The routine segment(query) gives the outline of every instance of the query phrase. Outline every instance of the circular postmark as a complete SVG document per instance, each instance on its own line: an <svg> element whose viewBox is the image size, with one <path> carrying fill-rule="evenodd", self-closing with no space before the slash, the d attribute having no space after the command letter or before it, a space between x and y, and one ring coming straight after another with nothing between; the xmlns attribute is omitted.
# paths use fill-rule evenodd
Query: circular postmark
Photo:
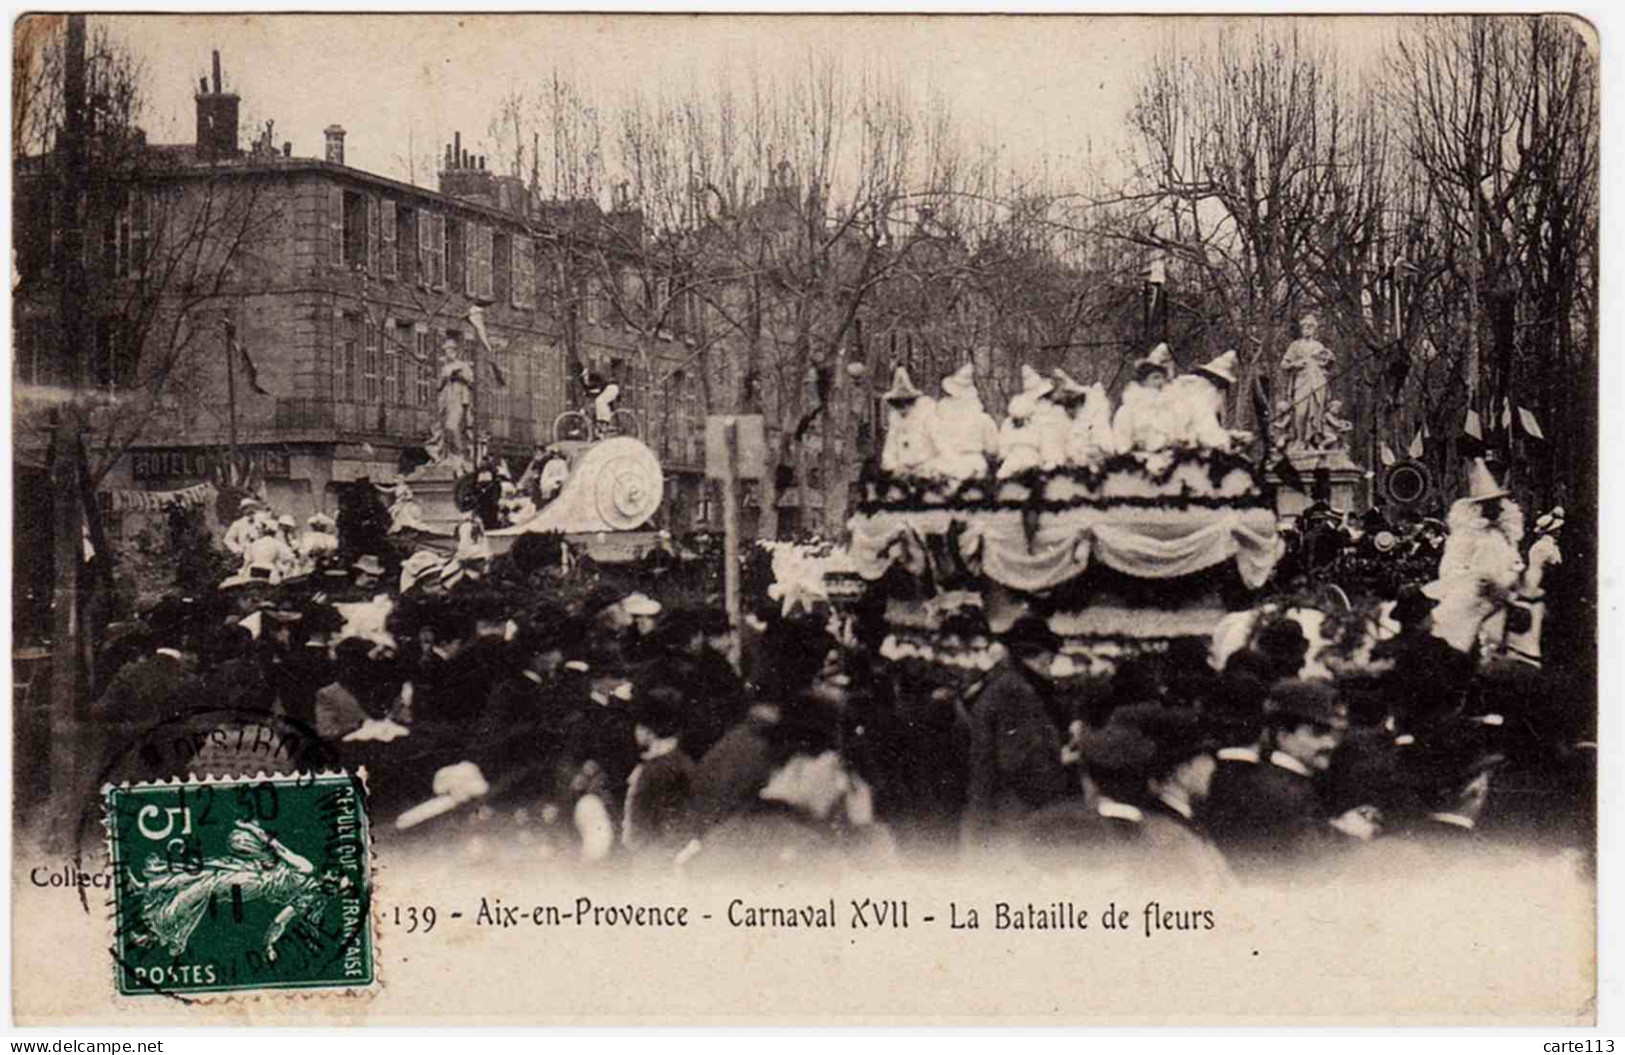
<svg viewBox="0 0 1625 1055"><path fill-rule="evenodd" d="M190 994L270 989L361 988L374 981L370 823L364 781L344 770L336 752L310 729L293 720L261 709L201 709L151 724L109 753L79 819L75 861L82 861L93 841L108 850L113 930L111 949L119 994L164 995L187 1001Z"/></svg>

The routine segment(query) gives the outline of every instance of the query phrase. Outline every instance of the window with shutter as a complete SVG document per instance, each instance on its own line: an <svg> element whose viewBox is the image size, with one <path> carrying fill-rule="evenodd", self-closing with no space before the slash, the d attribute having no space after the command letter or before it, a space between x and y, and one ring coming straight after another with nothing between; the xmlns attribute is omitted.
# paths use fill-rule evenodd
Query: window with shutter
<svg viewBox="0 0 1625 1055"><path fill-rule="evenodd" d="M435 271L433 279L433 288L440 290L446 287L446 256L447 252L446 237L446 218L442 216L435 216L433 225L435 241L433 262Z"/></svg>
<svg viewBox="0 0 1625 1055"><path fill-rule="evenodd" d="M477 297L479 286L478 248L479 244L479 227L471 223L463 223L462 228L463 281L462 293L471 299Z"/></svg>
<svg viewBox="0 0 1625 1055"><path fill-rule="evenodd" d="M433 228L433 217L421 210L417 212L418 283L420 287L428 287L434 285L431 267L431 261L433 254L434 241Z"/></svg>
<svg viewBox="0 0 1625 1055"><path fill-rule="evenodd" d="M379 203L377 198L369 195L367 199L367 253L366 266L369 275L377 276L379 271L380 243L379 225L380 219Z"/></svg>
<svg viewBox="0 0 1625 1055"><path fill-rule="evenodd" d="M516 236L512 240L512 305L517 308L528 309L535 306L534 288L535 284L535 261L532 241L528 238Z"/></svg>
<svg viewBox="0 0 1625 1055"><path fill-rule="evenodd" d="M481 299L489 301L494 299L493 249L493 229L482 225L479 229L479 288L477 296Z"/></svg>
<svg viewBox="0 0 1625 1055"><path fill-rule="evenodd" d="M395 202L385 199L379 204L380 218L381 253L380 260L380 274L383 279L392 280L397 277L397 223Z"/></svg>
<svg viewBox="0 0 1625 1055"><path fill-rule="evenodd" d="M330 187L327 194L327 208L328 246L326 261L330 266L342 267L344 262L344 191L338 187Z"/></svg>
<svg viewBox="0 0 1625 1055"><path fill-rule="evenodd" d="M411 323L395 323L386 319L384 334L385 340L383 351L384 385L384 402L389 405L403 404L403 383L410 374L406 368L410 366L410 351L414 337Z"/></svg>
<svg viewBox="0 0 1625 1055"><path fill-rule="evenodd" d="M367 404L375 404L380 400L381 392L380 380L379 329L368 320L357 320L364 330L363 357L361 375L361 401Z"/></svg>

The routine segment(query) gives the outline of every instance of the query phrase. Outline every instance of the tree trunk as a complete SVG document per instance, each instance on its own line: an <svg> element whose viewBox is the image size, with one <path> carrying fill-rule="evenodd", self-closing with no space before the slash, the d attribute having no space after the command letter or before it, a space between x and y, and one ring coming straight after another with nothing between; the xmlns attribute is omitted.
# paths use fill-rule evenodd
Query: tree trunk
<svg viewBox="0 0 1625 1055"><path fill-rule="evenodd" d="M69 15L64 71L65 120L62 138L62 166L58 215L66 218L58 260L60 276L59 297L62 376L74 398L59 415L52 462L54 571L51 706L50 793L58 811L67 817L73 814L72 796L79 785L81 650L78 596L82 551L79 461L84 431L83 408L78 401L88 389L82 246L84 187L86 176L86 122L85 15Z"/></svg>

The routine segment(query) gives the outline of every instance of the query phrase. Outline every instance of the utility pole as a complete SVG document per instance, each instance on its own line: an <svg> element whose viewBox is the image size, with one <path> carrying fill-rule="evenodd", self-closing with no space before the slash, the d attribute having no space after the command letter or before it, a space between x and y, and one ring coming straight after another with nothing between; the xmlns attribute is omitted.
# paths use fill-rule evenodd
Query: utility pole
<svg viewBox="0 0 1625 1055"><path fill-rule="evenodd" d="M65 119L57 150L57 213L63 225L55 265L59 283L59 354L68 395L58 413L52 463L54 583L50 777L52 798L64 806L79 786L79 718L82 638L78 615L78 592L83 526L78 475L84 428L85 398L89 388L83 252L88 149L86 99L86 15L70 14L67 20L63 92Z"/></svg>

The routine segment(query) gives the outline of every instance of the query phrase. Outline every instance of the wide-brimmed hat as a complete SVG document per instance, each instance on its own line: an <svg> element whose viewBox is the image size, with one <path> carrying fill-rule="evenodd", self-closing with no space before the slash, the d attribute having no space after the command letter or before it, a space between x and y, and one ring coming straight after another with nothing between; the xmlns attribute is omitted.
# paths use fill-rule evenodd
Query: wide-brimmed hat
<svg viewBox="0 0 1625 1055"><path fill-rule="evenodd" d="M1373 537L1373 545L1379 552L1386 553L1392 551L1397 544L1397 538L1390 530L1380 530Z"/></svg>
<svg viewBox="0 0 1625 1055"><path fill-rule="evenodd" d="M1196 372L1200 373L1221 384L1226 387L1233 386L1236 382L1236 371L1238 360L1238 353L1234 350L1229 350L1208 363L1196 368Z"/></svg>
<svg viewBox="0 0 1625 1055"><path fill-rule="evenodd" d="M920 398L923 394L913 383L906 368L899 365L894 372L894 378L890 390L883 394L882 398L890 402L908 402Z"/></svg>
<svg viewBox="0 0 1625 1055"><path fill-rule="evenodd" d="M295 520L291 515L285 514L278 518L277 522L279 526L288 527L296 527L297 525Z"/></svg>
<svg viewBox="0 0 1625 1055"><path fill-rule="evenodd" d="M1278 681L1271 687L1265 703L1265 714L1271 718L1283 717L1340 729L1348 728L1347 707L1341 700L1335 687L1328 682L1292 678Z"/></svg>
<svg viewBox="0 0 1625 1055"><path fill-rule="evenodd" d="M1175 368L1170 349L1166 343L1159 343L1146 356L1135 363L1134 372L1136 380L1141 380L1153 370L1160 371L1169 376L1173 375Z"/></svg>
<svg viewBox="0 0 1625 1055"><path fill-rule="evenodd" d="M1537 518L1534 528L1535 534L1547 534L1560 530L1563 526L1565 518L1565 511L1562 506L1558 506Z"/></svg>
<svg viewBox="0 0 1625 1055"><path fill-rule="evenodd" d="M1468 493L1461 501L1479 502L1506 496L1511 493L1499 484L1483 458L1474 458L1468 467Z"/></svg>
<svg viewBox="0 0 1625 1055"><path fill-rule="evenodd" d="M381 576L385 574L385 569L377 557L371 554L366 554L357 559L351 566L353 570L376 576Z"/></svg>
<svg viewBox="0 0 1625 1055"><path fill-rule="evenodd" d="M977 394L974 377L974 365L968 362L942 380L942 389L946 395L957 398Z"/></svg>
<svg viewBox="0 0 1625 1055"><path fill-rule="evenodd" d="M662 607L660 603L641 592L634 592L626 597L622 604L628 614L634 616L654 616L660 614Z"/></svg>
<svg viewBox="0 0 1625 1055"><path fill-rule="evenodd" d="M335 522L333 518L323 513L317 513L308 518L307 522L310 527L317 528L329 528L334 526Z"/></svg>
<svg viewBox="0 0 1625 1055"><path fill-rule="evenodd" d="M1046 378L1029 365L1022 365L1021 372L1023 387L1021 395L1034 400L1049 394L1054 388L1054 382Z"/></svg>
<svg viewBox="0 0 1625 1055"><path fill-rule="evenodd" d="M246 510L258 508L261 504L259 500L253 497L245 497L239 501L239 510Z"/></svg>
<svg viewBox="0 0 1625 1055"><path fill-rule="evenodd" d="M1056 367L1052 372L1055 388L1051 395L1052 400L1062 403L1073 403L1080 402L1087 398L1089 390L1074 379L1062 367Z"/></svg>

